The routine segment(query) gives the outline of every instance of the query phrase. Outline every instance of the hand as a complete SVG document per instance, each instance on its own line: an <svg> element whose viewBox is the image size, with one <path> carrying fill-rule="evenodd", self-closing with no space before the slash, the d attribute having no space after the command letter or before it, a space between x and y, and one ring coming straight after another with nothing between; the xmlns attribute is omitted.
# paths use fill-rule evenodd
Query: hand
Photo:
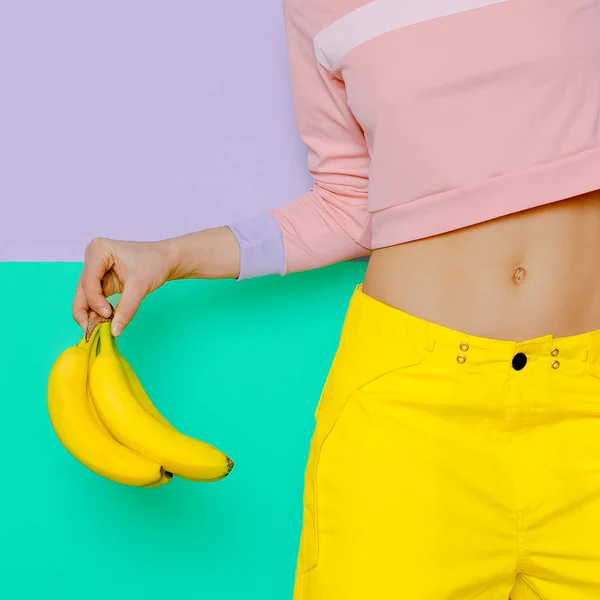
<svg viewBox="0 0 600 600"><path fill-rule="evenodd" d="M145 296L162 286L170 277L176 267L170 240L155 242L141 242L112 240L104 238L95 238L86 248L84 265L76 291L72 309L73 317L82 329L86 330L89 308L103 316L108 317L112 314L112 307L106 298L120 292L122 296L117 306L111 327L114 337L118 336L132 319Z"/></svg>

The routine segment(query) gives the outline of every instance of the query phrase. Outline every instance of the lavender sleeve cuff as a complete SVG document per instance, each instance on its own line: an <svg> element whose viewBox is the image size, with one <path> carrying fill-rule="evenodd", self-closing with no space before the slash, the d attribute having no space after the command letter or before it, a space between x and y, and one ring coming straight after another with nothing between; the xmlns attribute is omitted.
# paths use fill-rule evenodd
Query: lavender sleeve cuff
<svg viewBox="0 0 600 600"><path fill-rule="evenodd" d="M237 281L273 274L283 275L285 270L285 253L282 233L276 221L270 212L266 211L247 220L234 224L228 225L239 243L240 249L240 273Z"/></svg>

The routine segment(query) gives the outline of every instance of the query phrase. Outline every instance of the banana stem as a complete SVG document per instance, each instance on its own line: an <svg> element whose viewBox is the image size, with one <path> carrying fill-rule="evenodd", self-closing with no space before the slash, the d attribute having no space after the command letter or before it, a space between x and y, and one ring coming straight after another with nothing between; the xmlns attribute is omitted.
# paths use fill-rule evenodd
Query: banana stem
<svg viewBox="0 0 600 600"><path fill-rule="evenodd" d="M96 328L91 334L90 336L84 335L77 344L80 349L92 352L94 352L97 346L97 341L99 337L99 328Z"/></svg>
<svg viewBox="0 0 600 600"><path fill-rule="evenodd" d="M88 319L85 337L86 341L90 340L94 332L100 323L108 322L112 320L113 315L107 318L100 315L91 309L88 312ZM114 308L113 313L114 315Z"/></svg>
<svg viewBox="0 0 600 600"><path fill-rule="evenodd" d="M90 341L91 346L90 353L90 357L89 364L91 364L96 357L98 353L98 348L100 340L100 332L98 326L92 334Z"/></svg>
<svg viewBox="0 0 600 600"><path fill-rule="evenodd" d="M99 325L100 335L100 354L104 353L110 355L115 355L117 354L115 342L114 338L111 332L110 326L110 322L106 322Z"/></svg>

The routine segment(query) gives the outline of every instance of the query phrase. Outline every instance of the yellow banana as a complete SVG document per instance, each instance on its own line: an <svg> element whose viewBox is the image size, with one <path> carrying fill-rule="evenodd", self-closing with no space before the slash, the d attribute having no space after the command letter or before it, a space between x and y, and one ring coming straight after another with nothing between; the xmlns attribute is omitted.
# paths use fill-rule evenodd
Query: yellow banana
<svg viewBox="0 0 600 600"><path fill-rule="evenodd" d="M132 386L138 400L148 411L154 413L159 417L164 420L160 414L151 402L133 370L122 355L119 355L127 374L128 380ZM87 388L87 397L90 409L98 428L108 437L116 443L121 445L112 435L102 420L93 402L88 383ZM172 474L164 471L160 480L140 487L150 488L159 487L169 482L172 478ZM91 347L89 365L90 369L93 361L96 357L99 339L99 335L96 335ZM170 427L167 421L163 421Z"/></svg>
<svg viewBox="0 0 600 600"><path fill-rule="evenodd" d="M118 355L132 392L139 404L156 419L170 429L175 430L175 429L161 414L151 401L139 379L131 366L115 345L115 350Z"/></svg>
<svg viewBox="0 0 600 600"><path fill-rule="evenodd" d="M110 331L110 323L100 324L100 351L92 365L90 373L90 388L94 403L102 420L116 439L124 445L138 453L164 465L165 469L177 476L194 481L217 481L227 476L233 468L233 461L212 445L185 435L152 416L137 400L127 379L125 368L119 357L115 340Z"/></svg>
<svg viewBox="0 0 600 600"><path fill-rule="evenodd" d="M93 402L89 387L89 383L86 378L86 396L90 411L95 422L99 430L103 432L107 436L114 440L114 438L101 419ZM90 340L90 349L88 363L88 374L97 353L99 339L98 330L96 330Z"/></svg>
<svg viewBox="0 0 600 600"><path fill-rule="evenodd" d="M120 444L112 435L101 419L92 399L88 382L87 389L87 397L90 409L97 424L100 430L115 443ZM161 478L157 481L142 486L140 487L151 488L159 487L170 482L172 478L172 474L161 469L162 474ZM95 335L91 348L89 362L88 364L90 369L97 353L99 340L99 335ZM124 357L120 355L121 361L125 363L126 371L128 372L128 376L137 381L136 392L140 393L137 388L141 386L133 370L126 361ZM149 406L149 408L158 414L158 412L142 389L141 397L139 401Z"/></svg>
<svg viewBox="0 0 600 600"><path fill-rule="evenodd" d="M97 360L90 354L99 334L97 330L87 343L84 336L78 344L63 351L52 367L48 381L47 398L49 416L56 435L69 453L82 464L97 474L121 484L141 487L161 485L169 482L172 477L160 464L136 453L117 442L94 414L92 406L88 400L87 385L89 363Z"/></svg>

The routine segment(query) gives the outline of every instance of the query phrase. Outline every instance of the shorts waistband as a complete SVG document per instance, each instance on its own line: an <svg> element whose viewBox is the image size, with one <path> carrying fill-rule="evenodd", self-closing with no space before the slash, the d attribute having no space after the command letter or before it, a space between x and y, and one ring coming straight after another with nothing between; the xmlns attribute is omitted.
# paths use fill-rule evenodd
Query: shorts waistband
<svg viewBox="0 0 600 600"><path fill-rule="evenodd" d="M525 355L527 360L545 361L550 368L559 369L562 361L586 361L593 359L600 362L600 330L563 337L555 337L550 334L522 341L499 340L473 335L446 327L415 316L383 303L364 293L361 284L356 287L350 303L349 315L353 314L359 328L363 330L369 328L373 334L381 338L384 345L388 347L396 341L425 346L428 351L445 354L459 364L510 362L518 369L520 354Z"/></svg>

